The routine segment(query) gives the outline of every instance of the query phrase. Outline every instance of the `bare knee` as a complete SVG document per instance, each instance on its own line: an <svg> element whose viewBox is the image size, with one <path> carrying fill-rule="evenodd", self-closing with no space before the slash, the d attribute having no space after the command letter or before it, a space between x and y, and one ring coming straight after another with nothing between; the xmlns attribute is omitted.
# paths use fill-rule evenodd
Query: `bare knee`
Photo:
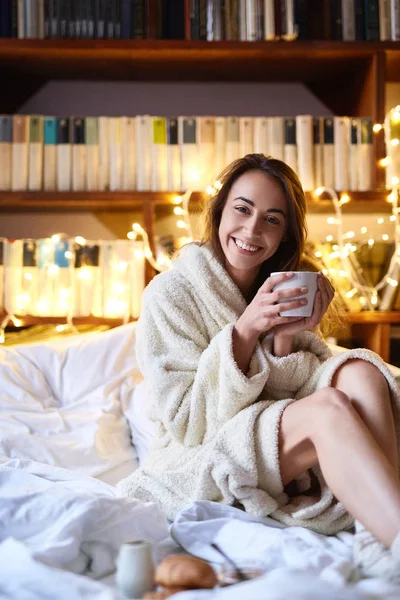
<svg viewBox="0 0 400 600"><path fill-rule="evenodd" d="M386 379L378 367L366 360L356 358L348 360L339 367L335 373L332 382L332 387L340 387L342 383L346 385L355 383L358 385L373 381L375 385L382 385L387 387Z"/></svg>
<svg viewBox="0 0 400 600"><path fill-rule="evenodd" d="M332 387L325 387L316 392L313 396L314 412L315 417L313 421L311 435L312 438L316 436L323 435L330 432L333 427L341 427L348 419L353 418L355 413L351 400L347 394L340 390Z"/></svg>

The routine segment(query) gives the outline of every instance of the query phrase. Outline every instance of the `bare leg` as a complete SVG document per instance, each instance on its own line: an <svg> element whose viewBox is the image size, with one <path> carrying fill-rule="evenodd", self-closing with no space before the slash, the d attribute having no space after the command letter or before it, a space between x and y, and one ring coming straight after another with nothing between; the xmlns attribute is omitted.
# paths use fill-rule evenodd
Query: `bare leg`
<svg viewBox="0 0 400 600"><path fill-rule="evenodd" d="M303 472L318 462L330 489L354 517L358 520L377 538L389 548L400 530L400 486L396 473L357 412L346 394L332 388L325 388L288 406L282 414L280 433L280 460L281 474L284 485L293 480L295 476Z"/></svg>
<svg viewBox="0 0 400 600"><path fill-rule="evenodd" d="M366 361L355 359L345 363L336 372L331 386L342 391L350 398L353 405L394 469L398 474L398 457L397 444L394 421L391 405L389 389L386 380L378 368Z"/></svg>

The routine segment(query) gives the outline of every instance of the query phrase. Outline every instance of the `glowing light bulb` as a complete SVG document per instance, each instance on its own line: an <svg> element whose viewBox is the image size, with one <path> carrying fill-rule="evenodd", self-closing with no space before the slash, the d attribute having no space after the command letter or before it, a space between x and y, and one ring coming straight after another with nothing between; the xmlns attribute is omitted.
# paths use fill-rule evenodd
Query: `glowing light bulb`
<svg viewBox="0 0 400 600"><path fill-rule="evenodd" d="M382 234L382 240L387 241L389 240L389 235L387 234Z"/></svg>
<svg viewBox="0 0 400 600"><path fill-rule="evenodd" d="M24 278L28 280L32 280L32 274L30 273L25 273L24 276Z"/></svg>
<svg viewBox="0 0 400 600"><path fill-rule="evenodd" d="M381 131L383 127L382 124L377 123L373 125L373 132L376 133L380 132Z"/></svg>
<svg viewBox="0 0 400 600"><path fill-rule="evenodd" d="M371 246L373 246L375 242L376 241L372 238L371 237L368 241L368 245Z"/></svg>
<svg viewBox="0 0 400 600"><path fill-rule="evenodd" d="M130 230L127 234L127 238L131 240L135 240L136 238L137 237L135 232L131 231Z"/></svg>
<svg viewBox="0 0 400 600"><path fill-rule="evenodd" d="M179 206L175 207L173 211L175 215L182 215L186 214L186 211L181 207L177 207Z"/></svg>
<svg viewBox="0 0 400 600"><path fill-rule="evenodd" d="M77 236L75 237L75 241L78 245L82 245L81 246L85 244L86 242L85 238L84 238L81 236Z"/></svg>
<svg viewBox="0 0 400 600"><path fill-rule="evenodd" d="M178 228L182 229L187 228L187 224L182 220L178 220L176 224Z"/></svg>
<svg viewBox="0 0 400 600"><path fill-rule="evenodd" d="M316 196L320 196L324 191L324 188L323 187L319 187L315 189L314 193Z"/></svg>
<svg viewBox="0 0 400 600"><path fill-rule="evenodd" d="M333 236L332 235L328 235L327 237L326 235L326 240L327 242L331 242L333 240Z"/></svg>
<svg viewBox="0 0 400 600"><path fill-rule="evenodd" d="M61 238L60 239L60 235L56 234L55 234L51 236L51 238L54 243L58 243L59 242Z"/></svg>
<svg viewBox="0 0 400 600"><path fill-rule="evenodd" d="M142 227L137 223L133 223L132 226L132 230L137 233L140 233L142 231Z"/></svg>
<svg viewBox="0 0 400 600"><path fill-rule="evenodd" d="M367 227L366 226L362 226L360 229L360 231L362 234L366 234L368 231Z"/></svg>
<svg viewBox="0 0 400 600"><path fill-rule="evenodd" d="M174 197L173 202L174 204L178 204L177 205L182 203L183 201L183 197L178 195Z"/></svg>
<svg viewBox="0 0 400 600"><path fill-rule="evenodd" d="M347 194L342 194L340 198L340 205L342 205L346 203L350 202L350 196Z"/></svg>

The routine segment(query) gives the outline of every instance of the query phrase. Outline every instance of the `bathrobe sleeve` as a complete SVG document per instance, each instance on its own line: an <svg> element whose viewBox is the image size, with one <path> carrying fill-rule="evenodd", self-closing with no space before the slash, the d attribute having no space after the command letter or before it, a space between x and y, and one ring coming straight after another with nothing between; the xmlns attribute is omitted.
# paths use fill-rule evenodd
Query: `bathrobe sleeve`
<svg viewBox="0 0 400 600"><path fill-rule="evenodd" d="M206 436L213 435L225 422L258 399L270 373L268 363L259 343L254 352L247 377L240 371L234 359L232 345L232 331L235 323L228 323L211 338L190 291L185 285L165 286L154 280L144 292L142 312L137 327L136 347L138 364L149 385L153 405L157 417L175 439L186 446L194 446L202 443Z"/></svg>

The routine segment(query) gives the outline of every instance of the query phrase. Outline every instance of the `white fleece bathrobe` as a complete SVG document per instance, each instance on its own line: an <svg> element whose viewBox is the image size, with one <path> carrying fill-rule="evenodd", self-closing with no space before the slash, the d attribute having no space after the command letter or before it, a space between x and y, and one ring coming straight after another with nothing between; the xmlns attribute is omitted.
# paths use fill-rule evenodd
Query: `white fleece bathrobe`
<svg viewBox="0 0 400 600"><path fill-rule="evenodd" d="M184 248L170 270L155 277L144 292L142 313L137 326L137 361L150 389L153 419L159 424L159 437L142 467L118 484L118 494L159 503L169 518L191 502L202 499L242 505L247 512L260 516L271 516L284 524L303 526L325 534L332 534L352 526L354 520L330 492L318 468L313 469L321 488L321 499L300 494L309 488L311 479L309 471L297 479L298 496L290 499L284 491L280 475L278 451L278 434L281 415L287 405L329 384L337 368L349 358L362 358L376 365L386 377L391 391L393 408L397 425L400 420L398 387L384 362L373 352L363 349L344 352L332 358L327 345L314 333L306 332L295 337L293 353L279 358L272 354L272 335L268 335L256 346L247 376L240 371L234 360L232 346L232 331L235 323L246 307L245 299L209 247L193 244Z"/></svg>

